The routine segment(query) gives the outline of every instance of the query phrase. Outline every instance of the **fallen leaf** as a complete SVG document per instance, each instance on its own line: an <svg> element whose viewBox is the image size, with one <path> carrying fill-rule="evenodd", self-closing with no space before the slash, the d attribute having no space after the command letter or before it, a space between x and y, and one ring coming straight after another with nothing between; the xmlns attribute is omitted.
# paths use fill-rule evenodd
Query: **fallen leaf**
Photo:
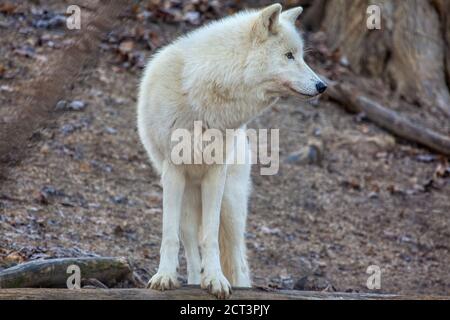
<svg viewBox="0 0 450 320"><path fill-rule="evenodd" d="M0 64L0 77L3 77L6 71L6 69L3 64Z"/></svg>
<svg viewBox="0 0 450 320"><path fill-rule="evenodd" d="M17 5L14 4L9 2L5 2L0 4L0 12L6 14L10 14L14 13L17 8Z"/></svg>
<svg viewBox="0 0 450 320"><path fill-rule="evenodd" d="M125 41L121 42L120 47L119 45L119 50L121 54L126 55L130 53L131 53L134 48L134 42L130 40Z"/></svg>

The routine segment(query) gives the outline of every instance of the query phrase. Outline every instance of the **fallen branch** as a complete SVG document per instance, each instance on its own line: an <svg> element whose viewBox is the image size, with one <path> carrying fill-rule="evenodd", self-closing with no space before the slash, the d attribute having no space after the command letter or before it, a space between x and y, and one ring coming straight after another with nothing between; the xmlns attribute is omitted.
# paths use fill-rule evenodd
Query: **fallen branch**
<svg viewBox="0 0 450 320"><path fill-rule="evenodd" d="M57 289L8 289L0 290L0 300L23 299L44 300L209 300L216 299L205 291L195 287L185 287L180 289L161 292L152 290L142 289L104 289L90 290L83 289L79 290ZM322 292L290 291L286 290L280 291L266 291L259 289L238 289L233 291L231 299L236 300L448 300L448 297L430 296L406 296L383 294L349 293L326 293Z"/></svg>
<svg viewBox="0 0 450 320"><path fill-rule="evenodd" d="M0 272L0 288L63 288L67 288L67 280L71 274L67 272L67 268L72 265L77 265L80 269L81 273L80 275L82 279L95 279L108 286L111 286L120 281L132 279L132 272L130 266L125 258L104 258L91 257L87 258L69 258L42 260L33 261L18 265Z"/></svg>
<svg viewBox="0 0 450 320"><path fill-rule="evenodd" d="M431 150L450 157L450 138L423 126L412 122L408 119L394 111L383 106L382 105L359 93L349 85L339 84L332 84L328 91L328 96L333 100L337 101L348 111L354 113L364 113L369 120L397 136L412 142L417 143Z"/></svg>

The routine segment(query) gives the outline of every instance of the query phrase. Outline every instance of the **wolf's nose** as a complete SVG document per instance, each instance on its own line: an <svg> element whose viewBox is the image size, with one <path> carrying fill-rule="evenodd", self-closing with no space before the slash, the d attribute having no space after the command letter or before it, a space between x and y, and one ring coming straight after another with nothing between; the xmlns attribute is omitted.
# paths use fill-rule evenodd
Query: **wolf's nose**
<svg viewBox="0 0 450 320"><path fill-rule="evenodd" d="M327 87L327 85L326 84L322 82L318 82L317 84L316 82L316 88L319 93L322 93L326 91Z"/></svg>

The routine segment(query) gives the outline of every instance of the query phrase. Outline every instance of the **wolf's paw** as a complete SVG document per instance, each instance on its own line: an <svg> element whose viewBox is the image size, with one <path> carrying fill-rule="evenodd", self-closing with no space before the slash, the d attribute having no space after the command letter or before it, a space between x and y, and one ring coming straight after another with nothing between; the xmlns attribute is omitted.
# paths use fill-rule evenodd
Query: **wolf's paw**
<svg viewBox="0 0 450 320"><path fill-rule="evenodd" d="M177 274L159 272L153 276L150 280L147 286L147 288L151 288L150 289L163 291L168 290L172 290L180 287L180 284L177 278Z"/></svg>
<svg viewBox="0 0 450 320"><path fill-rule="evenodd" d="M210 293L214 295L219 299L225 299L229 298L232 292L231 286L229 282L222 273L212 273L210 274L206 274L202 277L201 286L202 289L206 289Z"/></svg>

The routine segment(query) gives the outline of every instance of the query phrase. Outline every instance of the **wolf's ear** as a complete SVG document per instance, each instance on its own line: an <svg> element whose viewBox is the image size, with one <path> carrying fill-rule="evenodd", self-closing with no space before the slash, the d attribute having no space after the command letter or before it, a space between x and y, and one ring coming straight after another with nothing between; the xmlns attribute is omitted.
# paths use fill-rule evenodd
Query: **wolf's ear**
<svg viewBox="0 0 450 320"><path fill-rule="evenodd" d="M299 6L300 7L293 8L289 10L283 12L281 15L282 18L294 24L296 23L296 21L303 11L303 7Z"/></svg>
<svg viewBox="0 0 450 320"><path fill-rule="evenodd" d="M261 11L255 26L257 34L263 39L267 38L269 36L278 32L280 15L283 7L279 4L274 4L266 8Z"/></svg>

